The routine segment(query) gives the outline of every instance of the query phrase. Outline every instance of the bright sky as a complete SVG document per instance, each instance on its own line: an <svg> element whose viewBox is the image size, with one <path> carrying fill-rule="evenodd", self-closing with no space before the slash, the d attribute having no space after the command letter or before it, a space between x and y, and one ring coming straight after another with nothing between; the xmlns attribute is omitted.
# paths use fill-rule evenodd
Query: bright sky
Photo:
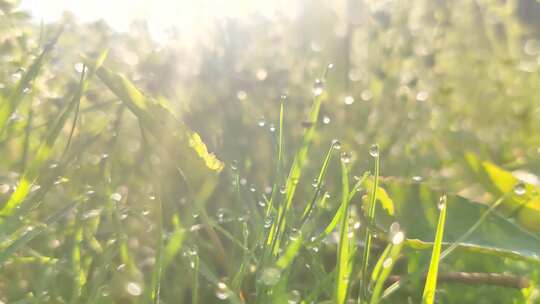
<svg viewBox="0 0 540 304"><path fill-rule="evenodd" d="M127 31L132 20L143 19L147 21L151 31L157 40L165 39L164 34L168 28L175 26L181 33L195 36L202 33L201 29L217 18L241 18L255 13L270 18L278 12L294 17L296 6L292 4L300 1L286 0L21 0L23 10L30 11L37 21L42 20L46 22L58 20L64 11L70 11L82 21L91 21L103 19L115 29L119 31Z"/></svg>

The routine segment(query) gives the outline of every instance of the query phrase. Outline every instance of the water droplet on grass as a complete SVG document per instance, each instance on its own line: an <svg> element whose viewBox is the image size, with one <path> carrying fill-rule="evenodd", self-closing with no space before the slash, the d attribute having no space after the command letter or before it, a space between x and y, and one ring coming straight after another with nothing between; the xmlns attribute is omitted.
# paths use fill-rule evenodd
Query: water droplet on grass
<svg viewBox="0 0 540 304"><path fill-rule="evenodd" d="M84 68L84 64L81 62L77 62L79 63L75 63L74 66L75 71L79 72L77 73L82 73Z"/></svg>
<svg viewBox="0 0 540 304"><path fill-rule="evenodd" d="M321 96L324 90L324 82L321 80L317 78L315 81L313 88L313 94L316 96Z"/></svg>
<svg viewBox="0 0 540 304"><path fill-rule="evenodd" d="M230 297L232 293L224 282L221 281L217 283L217 288L215 294L217 298L221 300L225 300L229 298Z"/></svg>
<svg viewBox="0 0 540 304"><path fill-rule="evenodd" d="M526 187L525 183L521 182L518 182L514 187L514 193L519 196L521 196L525 194L526 192Z"/></svg>
<svg viewBox="0 0 540 304"><path fill-rule="evenodd" d="M387 268L391 266L393 262L393 259L392 258L388 258L386 259L385 259L382 265L383 268Z"/></svg>
<svg viewBox="0 0 540 304"><path fill-rule="evenodd" d="M325 115L322 120L323 123L325 124L329 124L331 121L330 117L329 117Z"/></svg>
<svg viewBox="0 0 540 304"><path fill-rule="evenodd" d="M264 117L262 117L257 121L257 125L260 127L264 127L266 125L266 121L265 121Z"/></svg>
<svg viewBox="0 0 540 304"><path fill-rule="evenodd" d="M447 200L447 196L448 195L444 194L439 198L439 201L437 205L438 209L441 210L446 206Z"/></svg>
<svg viewBox="0 0 540 304"><path fill-rule="evenodd" d="M126 285L126 290L128 293L129 294L133 296L140 296L142 293L142 289L140 285L134 282L128 282Z"/></svg>
<svg viewBox="0 0 540 304"><path fill-rule="evenodd" d="M118 202L121 201L122 197L123 196L119 193L114 193L112 194L111 194L110 198L114 201Z"/></svg>
<svg viewBox="0 0 540 304"><path fill-rule="evenodd" d="M332 146L333 144L334 149L339 150L341 149L341 142L339 140L335 139L332 142Z"/></svg>
<svg viewBox="0 0 540 304"><path fill-rule="evenodd" d="M376 144L374 144L370 146L369 150L369 154L373 157L375 157L375 158L379 156L379 146Z"/></svg>
<svg viewBox="0 0 540 304"><path fill-rule="evenodd" d="M301 295L299 291L297 290L293 290L289 292L288 299L288 304L294 304L299 303L301 299Z"/></svg>
<svg viewBox="0 0 540 304"><path fill-rule="evenodd" d="M350 163L351 159L351 155L350 154L346 152L342 152L340 158L342 162L346 164Z"/></svg>

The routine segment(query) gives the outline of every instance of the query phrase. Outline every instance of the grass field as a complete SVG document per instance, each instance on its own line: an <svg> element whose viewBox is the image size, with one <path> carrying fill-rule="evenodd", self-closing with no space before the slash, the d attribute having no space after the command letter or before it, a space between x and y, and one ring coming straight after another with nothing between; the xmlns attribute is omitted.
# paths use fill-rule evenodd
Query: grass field
<svg viewBox="0 0 540 304"><path fill-rule="evenodd" d="M173 33L165 45L156 43L144 23L134 23L128 33L117 33L103 22L79 23L72 14L53 24L37 24L12 1L0 0L0 303L429 303L538 303L540 299L540 61L540 2L514 0L394 1L303 1L297 17L222 19L194 46Z"/></svg>

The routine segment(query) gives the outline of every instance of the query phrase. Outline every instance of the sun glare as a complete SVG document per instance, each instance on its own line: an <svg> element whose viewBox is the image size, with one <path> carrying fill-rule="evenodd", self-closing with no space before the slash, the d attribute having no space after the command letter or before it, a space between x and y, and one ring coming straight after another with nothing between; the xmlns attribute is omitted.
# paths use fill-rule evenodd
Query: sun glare
<svg viewBox="0 0 540 304"><path fill-rule="evenodd" d="M84 22L103 20L116 30L122 32L128 31L131 23L137 20L142 20L146 21L150 31L158 42L165 42L171 29L181 33L183 37L196 39L201 34L216 20L233 18L240 19L255 15L266 18L271 19L278 15L285 17L294 18L296 11L294 3L300 1L230 0L201 0L197 1L187 0L98 0L22 0L21 7L30 12L35 20L47 22L53 22L59 20L64 12L68 11Z"/></svg>

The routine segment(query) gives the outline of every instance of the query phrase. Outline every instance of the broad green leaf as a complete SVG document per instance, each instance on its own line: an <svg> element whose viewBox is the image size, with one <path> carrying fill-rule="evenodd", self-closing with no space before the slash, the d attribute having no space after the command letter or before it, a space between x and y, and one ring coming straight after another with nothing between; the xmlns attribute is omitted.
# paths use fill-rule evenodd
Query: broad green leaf
<svg viewBox="0 0 540 304"><path fill-rule="evenodd" d="M407 245L418 249L429 249L436 230L439 211L436 205L441 192L430 188L422 183L413 183L401 181L386 181L380 186L384 187L394 202L395 210L395 216L391 216L378 212L376 218L379 225L389 227L392 222L397 221L408 236ZM513 221L491 211L483 220L474 231L470 232L469 236L461 242L459 247L463 249L477 251L497 255L540 262L540 237L522 228ZM489 207L481 204L476 203L457 195L447 195L447 206L446 223L443 242L448 244L460 239L463 234L468 233L469 228L476 224Z"/></svg>
<svg viewBox="0 0 540 304"><path fill-rule="evenodd" d="M533 185L522 182L511 173L496 165L488 161L483 161L479 159L471 153L465 153L465 159L470 169L475 173L482 184L487 190L497 196L507 195L498 210L508 217L515 217L520 225L526 229L536 233L540 233L540 188ZM515 191L517 187L521 187L522 193Z"/></svg>

